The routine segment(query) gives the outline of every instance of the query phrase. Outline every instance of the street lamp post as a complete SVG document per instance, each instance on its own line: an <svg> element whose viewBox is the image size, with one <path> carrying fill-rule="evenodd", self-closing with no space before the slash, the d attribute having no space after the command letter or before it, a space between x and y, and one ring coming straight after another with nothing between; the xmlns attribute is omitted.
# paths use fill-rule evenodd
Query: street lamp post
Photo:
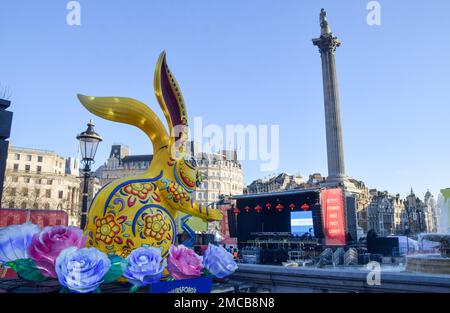
<svg viewBox="0 0 450 313"><path fill-rule="evenodd" d="M94 162L94 160L98 145L102 140L101 136L94 131L94 124L92 120L90 120L87 125L87 130L83 132L75 137L79 140L81 156L81 161L84 166L83 169L83 179L84 177L83 186L82 200L81 223L81 230L85 228L87 220L88 208L88 190L90 174L91 170L91 166Z"/></svg>
<svg viewBox="0 0 450 313"><path fill-rule="evenodd" d="M410 229L408 224L406 224L405 227L405 232L407 244L407 250L406 255L410 254L409 253L409 238L408 236L410 232Z"/></svg>

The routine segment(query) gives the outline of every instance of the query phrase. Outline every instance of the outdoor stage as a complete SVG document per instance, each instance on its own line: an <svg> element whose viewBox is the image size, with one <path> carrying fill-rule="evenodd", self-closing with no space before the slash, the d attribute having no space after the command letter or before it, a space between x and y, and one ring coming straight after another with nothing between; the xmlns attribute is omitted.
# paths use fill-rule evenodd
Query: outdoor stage
<svg viewBox="0 0 450 313"><path fill-rule="evenodd" d="M324 238L321 206L320 203L320 189L315 188L273 193L245 195L232 197L236 202L236 207L240 210L240 214L229 214L229 228L231 237L237 237L238 242L243 242L257 238L257 233L292 233L291 222L293 214L299 213L309 217L311 223L311 227L306 228L304 232L299 231L296 235L300 235L311 231L312 235L317 238Z"/></svg>

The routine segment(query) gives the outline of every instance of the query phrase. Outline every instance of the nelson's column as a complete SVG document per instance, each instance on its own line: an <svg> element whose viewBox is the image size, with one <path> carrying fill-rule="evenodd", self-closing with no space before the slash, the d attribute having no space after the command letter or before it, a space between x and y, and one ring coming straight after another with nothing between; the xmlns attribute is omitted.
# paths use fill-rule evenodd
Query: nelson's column
<svg viewBox="0 0 450 313"><path fill-rule="evenodd" d="M330 30L327 19L327 15L324 9L322 9L320 15L321 37L313 40L313 45L318 46L321 55L322 63L323 88L324 96L325 117L327 149L328 169L328 175L327 182L332 183L337 183L345 181L346 175L345 176L343 145L339 103L339 96L336 71L335 59L334 55L336 48L340 46L341 42L337 37L334 37Z"/></svg>
<svg viewBox="0 0 450 313"><path fill-rule="evenodd" d="M319 38L313 40L313 45L318 46L321 53L325 115L327 149L328 169L328 177L323 185L331 187L342 186L344 193L344 202L346 234L354 239L358 239L358 233L362 233L362 228L358 232L357 212L358 202L360 205L365 198L366 188L362 185L358 187L345 175L343 146L342 135L338 86L337 81L335 58L334 54L336 49L341 43L339 39L332 34L327 20L327 15L324 9L322 9L320 15L321 34Z"/></svg>

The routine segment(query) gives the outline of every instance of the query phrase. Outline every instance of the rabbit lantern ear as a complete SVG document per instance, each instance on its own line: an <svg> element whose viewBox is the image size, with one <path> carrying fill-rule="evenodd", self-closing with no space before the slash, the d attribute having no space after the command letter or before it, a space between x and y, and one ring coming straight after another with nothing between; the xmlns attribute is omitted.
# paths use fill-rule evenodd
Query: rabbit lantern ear
<svg viewBox="0 0 450 313"><path fill-rule="evenodd" d="M188 138L188 118L186 108L182 94L176 79L170 71L166 62L166 55L164 51L160 55L156 67L154 77L154 88L156 97L166 118L169 128L170 139L169 140L169 147L173 156L176 157L185 151L185 144Z"/></svg>
<svg viewBox="0 0 450 313"><path fill-rule="evenodd" d="M91 113L108 120L133 125L144 131L153 143L153 149L154 153L169 144L169 137L163 123L161 121L155 113L145 104L135 99L122 97L97 97L78 94L78 99Z"/></svg>

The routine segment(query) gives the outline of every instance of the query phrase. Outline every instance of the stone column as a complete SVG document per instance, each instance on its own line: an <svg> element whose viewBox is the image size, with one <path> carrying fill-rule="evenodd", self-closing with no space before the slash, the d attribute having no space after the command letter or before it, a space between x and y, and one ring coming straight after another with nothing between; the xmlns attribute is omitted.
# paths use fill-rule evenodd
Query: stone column
<svg viewBox="0 0 450 313"><path fill-rule="evenodd" d="M313 45L318 46L321 55L322 63L323 88L324 94L325 119L326 129L327 152L328 166L328 181L343 181L345 177L344 157L339 102L339 95L336 71L335 58L334 54L337 47L341 44L340 40L331 33L326 17L326 13L322 8L321 15L321 38L313 39Z"/></svg>

